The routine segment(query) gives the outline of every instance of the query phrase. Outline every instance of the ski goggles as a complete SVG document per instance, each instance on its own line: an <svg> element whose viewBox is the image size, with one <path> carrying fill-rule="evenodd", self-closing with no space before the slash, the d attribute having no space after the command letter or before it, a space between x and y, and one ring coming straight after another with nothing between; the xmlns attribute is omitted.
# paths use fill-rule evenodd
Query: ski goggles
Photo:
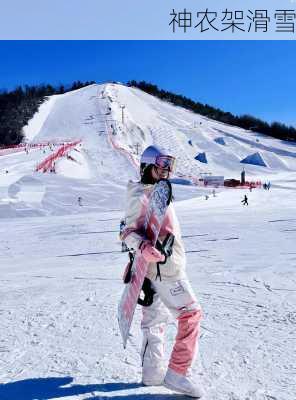
<svg viewBox="0 0 296 400"><path fill-rule="evenodd" d="M176 157L159 155L159 156L156 157L155 166L161 169L169 171L169 172L173 172L175 168L176 164L176 159L174 158Z"/></svg>

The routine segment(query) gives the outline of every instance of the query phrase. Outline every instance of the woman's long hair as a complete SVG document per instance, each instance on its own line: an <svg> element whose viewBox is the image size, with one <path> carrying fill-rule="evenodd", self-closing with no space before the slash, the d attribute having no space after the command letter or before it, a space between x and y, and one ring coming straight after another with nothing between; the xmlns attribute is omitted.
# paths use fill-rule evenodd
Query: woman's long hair
<svg viewBox="0 0 296 400"><path fill-rule="evenodd" d="M152 176L152 170L154 166L151 164L142 169L143 172L141 178L141 183L144 184L155 184L156 182L154 178Z"/></svg>

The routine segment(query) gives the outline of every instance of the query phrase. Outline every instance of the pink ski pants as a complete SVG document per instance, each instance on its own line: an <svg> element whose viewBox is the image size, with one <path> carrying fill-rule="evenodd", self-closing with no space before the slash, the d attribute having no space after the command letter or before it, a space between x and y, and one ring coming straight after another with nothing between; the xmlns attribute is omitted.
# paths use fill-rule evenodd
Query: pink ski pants
<svg viewBox="0 0 296 400"><path fill-rule="evenodd" d="M169 368L182 375L186 375L194 360L197 349L197 343L202 313L201 308L197 301L192 289L187 279L175 281L153 281L152 286L156 292L153 304L148 307L143 307L143 315L141 327L143 332L142 365L148 370L151 368L164 368L164 341L165 339L164 330L171 313L178 321L178 329L172 353L169 362Z"/></svg>

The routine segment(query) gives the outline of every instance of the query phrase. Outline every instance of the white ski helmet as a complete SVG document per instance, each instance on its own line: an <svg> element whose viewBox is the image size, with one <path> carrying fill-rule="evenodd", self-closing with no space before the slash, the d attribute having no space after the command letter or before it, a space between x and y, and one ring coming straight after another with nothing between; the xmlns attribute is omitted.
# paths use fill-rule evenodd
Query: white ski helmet
<svg viewBox="0 0 296 400"><path fill-rule="evenodd" d="M168 172L173 172L175 167L176 161L175 157L171 156L168 151L157 146L151 145L145 149L141 156L140 163L140 172L142 176L147 166L152 165L170 171Z"/></svg>

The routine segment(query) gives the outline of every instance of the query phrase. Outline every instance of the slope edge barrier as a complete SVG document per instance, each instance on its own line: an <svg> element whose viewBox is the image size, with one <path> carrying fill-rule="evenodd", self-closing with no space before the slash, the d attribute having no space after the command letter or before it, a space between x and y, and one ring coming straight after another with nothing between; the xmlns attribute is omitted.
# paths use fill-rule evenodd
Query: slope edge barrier
<svg viewBox="0 0 296 400"><path fill-rule="evenodd" d="M57 160L62 157L66 155L71 150L79 144L81 143L81 140L79 140L69 143L65 143L55 152L46 158L40 163L37 165L36 169L37 173L38 171L47 172L54 172L54 165Z"/></svg>

